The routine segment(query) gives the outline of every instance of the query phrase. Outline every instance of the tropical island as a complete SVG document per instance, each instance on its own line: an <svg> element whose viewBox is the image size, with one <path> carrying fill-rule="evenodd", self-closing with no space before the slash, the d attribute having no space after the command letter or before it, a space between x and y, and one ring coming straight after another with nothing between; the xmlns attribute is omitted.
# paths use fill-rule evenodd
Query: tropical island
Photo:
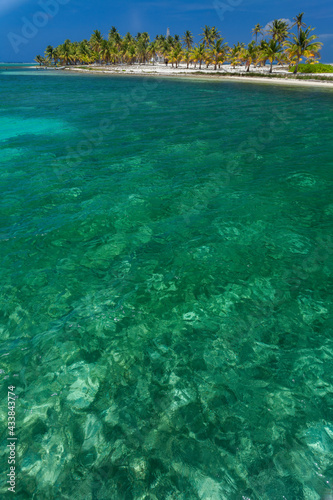
<svg viewBox="0 0 333 500"><path fill-rule="evenodd" d="M85 39L79 42L72 42L68 39L56 47L48 45L43 56L37 55L35 60L40 66L67 69L95 70L112 69L118 66L131 68L136 65L149 67L156 66L177 69L202 71L211 69L215 71L234 72L238 70L251 77L251 71L259 75L272 76L281 68L284 74L289 73L296 75L300 73L311 74L315 73L324 74L329 80L329 73L333 73L333 65L319 63L322 45L311 26L307 26L303 20L304 13L300 13L293 20L293 24L289 24L286 20L277 19L271 22L265 29L258 23L252 30L252 41L247 45L239 42L230 47L225 41L216 27L205 26L200 35L200 42L195 45L193 34L188 29L182 37L178 35L168 36L158 35L152 40L147 32L139 33L135 36L129 33L122 37L116 28L112 27L106 40L99 30L95 30L89 40Z"/></svg>

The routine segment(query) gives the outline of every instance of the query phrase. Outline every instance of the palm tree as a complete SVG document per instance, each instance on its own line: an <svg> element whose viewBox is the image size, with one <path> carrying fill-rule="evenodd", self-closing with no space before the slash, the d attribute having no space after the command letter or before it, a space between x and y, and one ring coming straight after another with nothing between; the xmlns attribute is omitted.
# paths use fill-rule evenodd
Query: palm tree
<svg viewBox="0 0 333 500"><path fill-rule="evenodd" d="M302 58L303 57L308 58L312 58L319 57L319 52L322 46L322 43L314 41L319 38L315 35L309 35L315 29L310 27L304 31L300 28L299 36L293 35L291 41L286 41L284 44L285 49L287 54L290 59L295 59L295 65L294 74L297 74L299 64Z"/></svg>
<svg viewBox="0 0 333 500"><path fill-rule="evenodd" d="M60 59L62 64L68 65L71 62L72 58L71 44L70 40L66 40L63 44L58 47L59 51L58 52L59 59Z"/></svg>
<svg viewBox="0 0 333 500"><path fill-rule="evenodd" d="M160 52L164 58L166 66L168 63L168 55L172 47L169 42L166 39L161 42L160 50L159 48Z"/></svg>
<svg viewBox="0 0 333 500"><path fill-rule="evenodd" d="M285 66L283 65L288 65L288 69L290 69L291 64L289 59L286 53L282 48L281 52L280 53L277 57L276 60L278 65Z"/></svg>
<svg viewBox="0 0 333 500"><path fill-rule="evenodd" d="M258 54L258 48L253 40L248 46L245 50L245 48L242 49L240 54L241 58L244 62L248 72L250 71L250 67L252 63L256 65L257 58Z"/></svg>
<svg viewBox="0 0 333 500"><path fill-rule="evenodd" d="M223 40L224 39L220 38L216 40L215 41L211 48L209 53L210 55L210 60L214 66L214 70L218 69L217 68L217 65L219 65L224 61L225 55L225 47L226 46L222 45Z"/></svg>
<svg viewBox="0 0 333 500"><path fill-rule="evenodd" d="M124 36L122 41L124 42L122 43L133 43L134 39L134 38L131 34L130 32L127 32L125 36Z"/></svg>
<svg viewBox="0 0 333 500"><path fill-rule="evenodd" d="M206 49L205 52L204 60L206 65L206 69L208 69L210 64L212 63L212 58L210 50Z"/></svg>
<svg viewBox="0 0 333 500"><path fill-rule="evenodd" d="M163 57L165 52L166 52L164 48L166 44L166 40L165 36L161 35L157 35L155 38L156 46L156 50L158 57L162 58Z"/></svg>
<svg viewBox="0 0 333 500"><path fill-rule="evenodd" d="M44 65L45 60L44 59L41 55L37 55L35 59L36 62L39 63L40 67L43 63Z"/></svg>
<svg viewBox="0 0 333 500"><path fill-rule="evenodd" d="M127 45L125 50L124 51L123 56L126 63L131 65L135 61L136 53L136 48L134 44L135 43L131 43ZM117 54L117 50L115 46L113 46L115 50L115 53L111 52L111 58L113 53L114 56L113 59L114 62Z"/></svg>
<svg viewBox="0 0 333 500"><path fill-rule="evenodd" d="M149 40L150 40L149 35L147 32L143 32L145 33L140 34L140 35L137 42L137 52L139 57L141 61L145 64L148 56L148 52Z"/></svg>
<svg viewBox="0 0 333 500"><path fill-rule="evenodd" d="M208 26L206 24L204 28L202 28L202 36L201 40L206 47L209 47L212 41L212 29Z"/></svg>
<svg viewBox="0 0 333 500"><path fill-rule="evenodd" d="M201 69L202 63L202 61L206 59L205 43L201 43L199 46L194 47L194 48L192 51L192 59L195 63L199 62L199 69Z"/></svg>
<svg viewBox="0 0 333 500"><path fill-rule="evenodd" d="M272 73L274 61L278 59L281 54L282 47L281 46L278 41L272 39L267 45L267 46L264 50L264 55L263 53L264 58L269 60L271 64L269 73Z"/></svg>
<svg viewBox="0 0 333 500"><path fill-rule="evenodd" d="M258 47L258 53L257 64L260 66L265 66L267 61L266 50L268 46L268 42L267 41L263 39L260 43Z"/></svg>
<svg viewBox="0 0 333 500"><path fill-rule="evenodd" d="M300 29L304 27L306 27L306 25L303 21L304 12L299 14L294 18L293 19L294 23L292 26L292 27L297 26L297 32L299 38Z"/></svg>
<svg viewBox="0 0 333 500"><path fill-rule="evenodd" d="M122 45L122 39L121 35L117 32L111 40L112 42L117 48L120 52Z"/></svg>
<svg viewBox="0 0 333 500"><path fill-rule="evenodd" d="M219 69L220 69L224 62L228 61L229 53L230 53L230 49L227 43L224 43L222 46L222 50L221 55L219 59L219 65L218 63Z"/></svg>
<svg viewBox="0 0 333 500"><path fill-rule="evenodd" d="M174 40L172 36L170 35L169 35L166 40L170 47L173 47L174 45Z"/></svg>
<svg viewBox="0 0 333 500"><path fill-rule="evenodd" d="M57 63L59 59L59 52L58 47L55 47L53 53L53 57L55 65L57 65Z"/></svg>
<svg viewBox="0 0 333 500"><path fill-rule="evenodd" d="M48 45L45 51L45 55L47 59L51 62L53 61L56 55L56 51L54 47L50 45Z"/></svg>
<svg viewBox="0 0 333 500"><path fill-rule="evenodd" d="M91 62L92 56L91 58L92 53L91 49L87 40L82 40L79 44L77 52L78 56L80 62L83 63L89 64Z"/></svg>
<svg viewBox="0 0 333 500"><path fill-rule="evenodd" d="M166 37L163 35L156 35L155 40L159 43L164 43L166 41Z"/></svg>
<svg viewBox="0 0 333 500"><path fill-rule="evenodd" d="M193 40L193 36L191 32L187 30L184 34L183 39L184 44L188 51L192 48Z"/></svg>
<svg viewBox="0 0 333 500"><path fill-rule="evenodd" d="M111 44L117 48L118 52L120 52L122 48L122 39L117 29L113 26L112 26L110 31L109 32L108 39Z"/></svg>
<svg viewBox="0 0 333 500"><path fill-rule="evenodd" d="M229 58L231 65L232 65L234 69L236 65L240 64L240 62L242 58L243 49L245 49L245 47L244 43L238 43L233 45L233 47L229 49Z"/></svg>
<svg viewBox="0 0 333 500"><path fill-rule="evenodd" d="M119 34L117 28L113 26L112 26L109 32L108 39L109 37L109 41L113 41L116 35Z"/></svg>
<svg viewBox="0 0 333 500"><path fill-rule="evenodd" d="M200 58L199 54L199 50L197 46L196 46L194 47L193 47L190 53L191 61L193 61L195 64L194 68L196 69L196 65Z"/></svg>
<svg viewBox="0 0 333 500"><path fill-rule="evenodd" d="M34 59L41 65L53 64L57 65L59 60L63 65L83 63L90 64L98 60L104 64L115 64L119 62L130 64L135 62L144 64L152 59L154 64L157 55L164 58L166 65L170 62L177 67L181 61L185 61L188 69L191 62L198 63L201 70L202 63L206 62L207 68L213 63L215 71L226 60L230 61L233 68L240 64L245 63L246 71L250 71L251 65L265 65L268 59L270 63L270 73L273 73L273 65L275 61L295 66L294 73L298 72L299 64L303 57L311 62L318 57L322 44L317 41L318 37L312 34L313 28L302 29L306 26L303 20L303 11L293 19L293 26L297 26L297 34L290 33L289 23L281 19L276 19L269 24L267 31L271 36L268 42L258 35L263 35L263 30L261 24L256 24L252 32L253 41L246 47L244 43L237 43L231 49L224 44L216 27L205 26L202 30L200 44L193 46L193 34L186 30L181 39L178 35L166 37L158 34L151 43L148 32L138 33L134 38L129 32L122 38L114 25L109 32L107 41L98 29L94 31L89 41L73 42L67 39L57 47L47 46L45 52L45 58L39 55Z"/></svg>
<svg viewBox="0 0 333 500"><path fill-rule="evenodd" d="M180 43L171 49L169 56L169 59L172 64L172 67L175 62L176 67L177 68L180 61L182 60L183 56L182 48L180 44Z"/></svg>
<svg viewBox="0 0 333 500"><path fill-rule="evenodd" d="M262 26L258 23L252 31L253 36L257 37L256 38L256 45L257 43L258 35L263 35Z"/></svg>
<svg viewBox="0 0 333 500"><path fill-rule="evenodd" d="M214 25L211 29L211 43L212 43L218 39L221 38L220 35L220 33Z"/></svg>
<svg viewBox="0 0 333 500"><path fill-rule="evenodd" d="M147 50L149 57L153 59L153 65L155 64L155 60L157 53L158 45L156 41L150 43Z"/></svg>
<svg viewBox="0 0 333 500"><path fill-rule="evenodd" d="M77 42L73 42L71 45L70 49L71 55L71 60L74 64L75 65L80 61L79 54L79 43Z"/></svg>
<svg viewBox="0 0 333 500"><path fill-rule="evenodd" d="M99 30L95 30L91 36L90 41L91 46L93 51L99 53L100 50L102 45L103 37L100 31Z"/></svg>
<svg viewBox="0 0 333 500"><path fill-rule="evenodd" d="M109 41L105 40L102 40L99 53L101 58L106 64L110 62L111 56L111 45L112 45Z"/></svg>
<svg viewBox="0 0 333 500"><path fill-rule="evenodd" d="M273 40L276 40L281 43L285 41L288 37L289 33L289 27L287 22L282 20L275 20L269 25L269 29L267 32L272 35Z"/></svg>
<svg viewBox="0 0 333 500"><path fill-rule="evenodd" d="M192 59L191 51L187 49L188 50L183 51L183 56L182 61L186 63L187 64L187 68L189 68L189 64L191 63Z"/></svg>
<svg viewBox="0 0 333 500"><path fill-rule="evenodd" d="M115 43L110 42L110 63L115 64L121 59L121 55ZM136 50L134 46L134 52L136 55Z"/></svg>

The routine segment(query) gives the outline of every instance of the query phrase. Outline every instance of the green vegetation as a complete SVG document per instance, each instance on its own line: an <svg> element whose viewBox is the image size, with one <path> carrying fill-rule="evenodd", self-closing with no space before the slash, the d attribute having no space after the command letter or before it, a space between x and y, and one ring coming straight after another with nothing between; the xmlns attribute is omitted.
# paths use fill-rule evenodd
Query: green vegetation
<svg viewBox="0 0 333 500"><path fill-rule="evenodd" d="M301 73L313 74L314 73L333 73L333 67L332 65L317 63L319 64L300 64L298 67L298 72ZM296 68L292 67L288 70L290 71L294 71L295 69Z"/></svg>
<svg viewBox="0 0 333 500"><path fill-rule="evenodd" d="M62 44L57 47L47 46L44 57L38 55L35 60L41 65L59 65L64 66L97 64L112 65L120 64L127 65L163 62L177 68L180 63L186 63L187 68L192 67L201 69L203 64L208 68L212 65L215 71L225 63L230 63L233 67L240 66L245 66L247 73L252 68L265 66L268 60L270 64L270 73L272 73L274 63L293 67L293 72L297 73L301 61L304 57L307 63L317 61L320 57L321 42L317 42L317 35L311 34L313 28L307 27L303 21L303 12L294 18L294 24L290 27L284 20L274 20L268 27L267 31L263 31L262 25L257 24L252 31L252 35L256 39L247 45L239 42L230 47L224 41L216 27L205 26L202 30L200 42L193 45L193 34L187 30L182 38L178 35L166 37L158 34L153 41L147 32L138 33L135 37L128 32L123 38L116 28L112 27L106 40L100 31L95 30L88 41L72 42L68 39ZM297 27L297 33L290 32L292 27Z"/></svg>
<svg viewBox="0 0 333 500"><path fill-rule="evenodd" d="M286 54L288 55L289 59L295 61L295 65L294 72L296 75L301 60L304 56L309 61L315 61L319 56L319 52L321 48L322 44L315 41L318 37L315 35L309 35L314 29L309 27L303 31L300 27L299 32L297 36L292 34L291 40L286 41L284 45L285 46Z"/></svg>

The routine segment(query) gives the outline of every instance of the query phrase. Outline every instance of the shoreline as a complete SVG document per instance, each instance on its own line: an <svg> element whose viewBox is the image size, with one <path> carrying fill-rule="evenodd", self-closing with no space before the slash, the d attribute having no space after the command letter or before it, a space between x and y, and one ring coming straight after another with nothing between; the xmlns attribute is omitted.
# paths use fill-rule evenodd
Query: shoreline
<svg viewBox="0 0 333 500"><path fill-rule="evenodd" d="M256 83L284 85L327 88L328 89L333 88L333 74L319 74L309 75L299 74L300 77L308 76L308 78L303 78L297 79L284 69L280 69L271 76L267 75L267 71L255 71L258 75L253 75L253 71L249 76L243 71L232 71L226 69L222 71L209 69L189 69L181 67L177 68L173 68L162 66L153 66L143 65L141 66L129 66L125 68L121 66L110 67L100 66L90 66L86 68L79 67L51 68L54 70L75 72L89 74L98 74L114 76L146 76L162 78L187 78L208 80L229 81L233 81L249 83ZM327 76L327 80L316 80L315 75L324 78Z"/></svg>

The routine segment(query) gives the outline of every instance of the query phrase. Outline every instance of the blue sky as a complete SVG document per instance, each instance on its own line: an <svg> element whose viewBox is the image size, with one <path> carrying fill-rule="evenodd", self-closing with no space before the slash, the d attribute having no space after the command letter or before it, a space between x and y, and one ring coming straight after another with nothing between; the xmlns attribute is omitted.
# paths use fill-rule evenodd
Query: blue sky
<svg viewBox="0 0 333 500"><path fill-rule="evenodd" d="M31 62L37 54L43 54L46 46L50 44L56 46L68 38L73 41L89 37L94 29L100 29L106 36L111 26L115 25L123 36L128 30L133 34L147 30L153 38L157 34L165 34L168 26L172 34L182 35L186 28L193 32L198 42L201 29L205 24L217 27L226 41L230 44L240 41L247 43L251 40L251 30L258 22L264 26L274 19L291 19L300 12L305 12L304 22L316 28L315 32L323 43L322 62L333 62L333 0L296 0L292 2L288 0L189 0L185 1L175 0L162 1L148 0L144 1L118 0L0 0L0 62Z"/></svg>

